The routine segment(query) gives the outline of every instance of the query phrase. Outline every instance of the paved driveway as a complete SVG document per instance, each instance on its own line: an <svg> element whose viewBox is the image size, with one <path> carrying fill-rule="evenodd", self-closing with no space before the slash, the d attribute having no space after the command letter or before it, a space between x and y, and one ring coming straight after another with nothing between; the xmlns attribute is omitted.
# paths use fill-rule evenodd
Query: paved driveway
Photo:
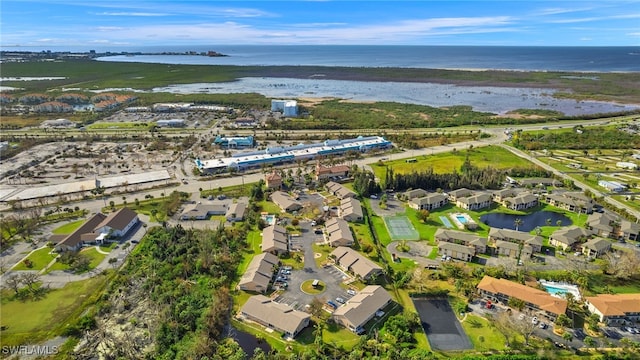
<svg viewBox="0 0 640 360"><path fill-rule="evenodd" d="M340 285L348 276L338 269L332 266L324 268L318 267L315 262L312 246L313 243L322 241L322 235L314 234L310 221L301 221L300 226L302 231L300 236L294 238L292 245L301 247L301 251L304 255L304 268L301 270L294 270L289 277L288 284L288 289L275 299L276 302L287 304L297 309L302 309L311 302L314 297L319 297L325 302L331 300L335 302L335 297L340 297L346 300L351 297ZM310 295L305 293L301 290L301 286L304 281L318 279L326 284L326 289L323 293L315 295Z"/></svg>

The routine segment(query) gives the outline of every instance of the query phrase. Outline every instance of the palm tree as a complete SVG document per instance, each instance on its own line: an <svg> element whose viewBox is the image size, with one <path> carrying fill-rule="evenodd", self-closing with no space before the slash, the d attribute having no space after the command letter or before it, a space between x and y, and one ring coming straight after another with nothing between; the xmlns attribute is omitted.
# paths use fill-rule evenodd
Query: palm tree
<svg viewBox="0 0 640 360"><path fill-rule="evenodd" d="M519 229L519 225L520 227L523 223L523 220L520 218L516 218L514 221L515 230L518 231Z"/></svg>

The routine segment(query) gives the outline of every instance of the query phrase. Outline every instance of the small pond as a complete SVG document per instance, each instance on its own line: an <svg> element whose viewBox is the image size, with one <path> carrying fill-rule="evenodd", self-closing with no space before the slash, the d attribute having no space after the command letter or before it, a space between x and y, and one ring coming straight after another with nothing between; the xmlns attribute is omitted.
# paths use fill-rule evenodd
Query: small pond
<svg viewBox="0 0 640 360"><path fill-rule="evenodd" d="M515 219L521 219L522 223L518 226L518 230L521 231L528 232L533 230L538 226L547 226L547 219L551 219L551 225L556 226L558 221L560 221L562 226L567 226L572 225L572 221L564 215L559 213L548 211L542 211L524 215L518 215L502 213L492 213L486 214L480 217L481 222L491 227L498 228L515 229Z"/></svg>
<svg viewBox="0 0 640 360"><path fill-rule="evenodd" d="M266 353L270 353L271 349L270 345L264 340L260 339L260 340L255 336L249 333L241 331L230 326L229 336L235 339L246 354L248 358L252 357L254 353L254 349L260 348Z"/></svg>

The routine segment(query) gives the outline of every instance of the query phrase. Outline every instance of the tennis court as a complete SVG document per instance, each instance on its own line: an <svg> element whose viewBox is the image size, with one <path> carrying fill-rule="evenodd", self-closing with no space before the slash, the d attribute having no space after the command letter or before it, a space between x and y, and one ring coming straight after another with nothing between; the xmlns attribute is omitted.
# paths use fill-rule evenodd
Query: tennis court
<svg viewBox="0 0 640 360"><path fill-rule="evenodd" d="M395 216L393 217L384 217L385 224L390 236L393 241L404 240L419 240L419 234L406 216Z"/></svg>

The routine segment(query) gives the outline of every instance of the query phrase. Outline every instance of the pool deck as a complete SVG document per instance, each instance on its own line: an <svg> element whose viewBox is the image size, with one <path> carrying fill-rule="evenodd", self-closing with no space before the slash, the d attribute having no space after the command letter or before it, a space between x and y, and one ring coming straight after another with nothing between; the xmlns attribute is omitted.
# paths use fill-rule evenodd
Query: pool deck
<svg viewBox="0 0 640 360"><path fill-rule="evenodd" d="M576 285L558 282L554 282L550 281L540 280L539 283L546 289L549 287L560 289L565 292L561 293L549 293L553 296L561 298L564 298L563 293L572 293L576 300L580 300L581 296L578 288Z"/></svg>

